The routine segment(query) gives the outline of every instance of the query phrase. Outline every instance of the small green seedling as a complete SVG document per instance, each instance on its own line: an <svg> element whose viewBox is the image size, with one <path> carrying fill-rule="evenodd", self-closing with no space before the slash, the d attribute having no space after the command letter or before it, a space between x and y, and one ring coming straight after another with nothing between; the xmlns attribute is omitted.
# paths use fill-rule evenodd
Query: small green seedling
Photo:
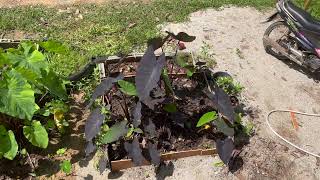
<svg viewBox="0 0 320 180"><path fill-rule="evenodd" d="M72 165L70 161L69 160L65 160L61 163L60 164L60 170L64 172L65 174L69 175L71 173L72 169Z"/></svg>
<svg viewBox="0 0 320 180"><path fill-rule="evenodd" d="M216 167L223 167L224 165L223 161L217 161L213 163L213 166Z"/></svg>
<svg viewBox="0 0 320 180"><path fill-rule="evenodd" d="M65 148L61 148L57 150L56 153L56 154L60 156L64 155L67 149Z"/></svg>

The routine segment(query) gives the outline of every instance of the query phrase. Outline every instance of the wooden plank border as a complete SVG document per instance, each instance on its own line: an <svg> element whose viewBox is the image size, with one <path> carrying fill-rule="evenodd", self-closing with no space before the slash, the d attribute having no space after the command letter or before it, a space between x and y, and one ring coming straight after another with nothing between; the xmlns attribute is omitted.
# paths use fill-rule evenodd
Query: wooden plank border
<svg viewBox="0 0 320 180"><path fill-rule="evenodd" d="M207 149L205 150L200 149L196 150L192 150L175 152L165 153L161 155L161 160L164 161L174 160L183 158L187 157L196 156L215 155L217 154L216 149ZM118 171L129 168L134 167L135 167L131 159L122 159L124 160L111 161L111 171ZM142 166L151 165L149 164L151 163L146 160L144 160L141 166Z"/></svg>

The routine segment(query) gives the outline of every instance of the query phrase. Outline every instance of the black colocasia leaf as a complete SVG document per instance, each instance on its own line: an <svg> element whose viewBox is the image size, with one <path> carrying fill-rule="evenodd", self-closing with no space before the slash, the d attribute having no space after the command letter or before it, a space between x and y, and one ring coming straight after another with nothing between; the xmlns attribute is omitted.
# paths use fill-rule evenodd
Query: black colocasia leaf
<svg viewBox="0 0 320 180"><path fill-rule="evenodd" d="M184 32L180 32L176 35L173 33L166 31L171 37L177 40L185 42L191 42L195 40L196 38L195 36L191 36Z"/></svg>
<svg viewBox="0 0 320 180"><path fill-rule="evenodd" d="M233 152L235 147L234 144L234 143L231 137L227 137L224 139L217 139L216 142L217 151L220 158L223 162L224 164L228 165L228 164L230 160L233 156Z"/></svg>
<svg viewBox="0 0 320 180"><path fill-rule="evenodd" d="M124 78L123 74L119 73L117 77L109 77L103 80L96 88L93 93L89 103L87 107L88 108L90 107L97 98L105 94L112 88L113 84L119 80L122 80Z"/></svg>
<svg viewBox="0 0 320 180"><path fill-rule="evenodd" d="M160 153L157 149L157 145L156 144L152 144L150 141L148 144L148 149L151 160L151 163L155 165L159 165L160 163Z"/></svg>
<svg viewBox="0 0 320 180"><path fill-rule="evenodd" d="M88 141L85 149L86 156L88 156L96 150L96 146L92 141Z"/></svg>
<svg viewBox="0 0 320 180"><path fill-rule="evenodd" d="M212 100L216 107L219 113L223 115L231 124L233 124L235 119L235 112L231 102L230 99L229 95L221 88L216 86L214 89L214 94L210 92L206 91L205 92L206 95Z"/></svg>
<svg viewBox="0 0 320 180"><path fill-rule="evenodd" d="M157 86L158 81L160 80L160 76L163 68L165 66L165 62L166 58L164 53L157 59L154 53L154 48L151 46L149 46L146 52L143 56L137 69L135 80L138 97L139 97L140 101L144 101L150 95L150 91Z"/></svg>
<svg viewBox="0 0 320 180"><path fill-rule="evenodd" d="M218 131L223 133L227 136L234 136L234 128L230 127L229 126L225 121L224 119L220 118L219 118L214 121L213 122L213 123L217 128Z"/></svg>
<svg viewBox="0 0 320 180"><path fill-rule="evenodd" d="M100 174L102 174L106 168L108 161L105 161L107 160L103 157L101 157L99 161L99 170Z"/></svg>
<svg viewBox="0 0 320 180"><path fill-rule="evenodd" d="M163 39L161 37L157 37L155 38L149 39L147 43L148 46L152 46L154 50L156 50L162 47L163 45Z"/></svg>
<svg viewBox="0 0 320 180"><path fill-rule="evenodd" d="M141 123L141 119L142 115L141 113L142 105L140 101L136 104L136 105L134 109L132 115L133 113L133 125L136 129Z"/></svg>
<svg viewBox="0 0 320 180"><path fill-rule="evenodd" d="M144 158L142 154L142 150L141 150L139 142L137 138L134 138L132 142L132 143L125 142L124 145L126 151L127 151L129 159L130 158L132 158L133 163L137 166L142 165Z"/></svg>
<svg viewBox="0 0 320 180"><path fill-rule="evenodd" d="M85 126L85 137L87 141L90 141L100 132L102 123L105 118L105 115L101 114L101 112L100 108L97 108L92 111L87 120Z"/></svg>
<svg viewBox="0 0 320 180"><path fill-rule="evenodd" d="M144 129L145 133L152 137L155 137L156 135L156 127L154 123L153 123L151 119L149 119L148 125L145 125Z"/></svg>

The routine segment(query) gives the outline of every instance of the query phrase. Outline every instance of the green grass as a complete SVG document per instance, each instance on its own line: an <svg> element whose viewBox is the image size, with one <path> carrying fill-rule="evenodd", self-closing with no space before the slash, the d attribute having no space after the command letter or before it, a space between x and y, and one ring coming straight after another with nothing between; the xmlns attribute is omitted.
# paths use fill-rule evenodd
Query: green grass
<svg viewBox="0 0 320 180"><path fill-rule="evenodd" d="M240 6L253 6L260 10L274 6L274 0L174 0L156 0L147 4L139 3L131 3L127 4L111 3L103 5L83 5L70 7L71 13L63 12L59 13L57 8L50 8L38 6L34 7L22 7L6 9L0 9L0 31L4 32L12 30L17 30L32 33L36 33L43 37L57 40L63 42L70 47L71 51L64 55L56 55L51 58L51 66L60 74L66 76L77 70L87 62L89 58L95 56L110 55L129 52L138 49L149 38L156 36L159 32L157 25L167 22L179 22L187 20L189 14L198 10L208 8L217 8L226 4L230 4ZM76 19L75 12L78 8L84 19ZM136 25L130 28L129 25L134 23ZM320 7L318 3L316 7Z"/></svg>

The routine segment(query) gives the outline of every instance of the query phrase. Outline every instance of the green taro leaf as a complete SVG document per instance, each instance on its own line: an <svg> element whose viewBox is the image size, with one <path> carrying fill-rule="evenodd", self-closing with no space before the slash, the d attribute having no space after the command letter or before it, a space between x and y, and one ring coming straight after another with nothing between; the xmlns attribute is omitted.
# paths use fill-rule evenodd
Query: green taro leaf
<svg viewBox="0 0 320 180"><path fill-rule="evenodd" d="M41 47L45 49L46 51L56 53L63 54L67 52L67 47L63 45L64 44L51 40L50 40L43 42L39 43Z"/></svg>
<svg viewBox="0 0 320 180"><path fill-rule="evenodd" d="M16 71L13 69L5 74L4 80L0 81L0 112L7 114L11 116L20 118L21 119L26 119L31 120L34 114L39 108L35 101L34 92L30 84L28 84L26 80Z"/></svg>
<svg viewBox="0 0 320 180"><path fill-rule="evenodd" d="M18 151L18 145L15 138L14 134L11 130L7 131L3 125L0 125L0 159L3 157L8 158L6 159L12 160L14 159Z"/></svg>
<svg viewBox="0 0 320 180"><path fill-rule="evenodd" d="M9 151L11 147L11 143L10 138L7 132L7 131L3 125L0 125L0 159L2 158L3 154L4 154Z"/></svg>
<svg viewBox="0 0 320 180"><path fill-rule="evenodd" d="M123 80L119 80L118 83L119 87L120 85L120 90L124 93L131 96L136 96L137 94L136 88L134 84L130 82Z"/></svg>
<svg viewBox="0 0 320 180"><path fill-rule="evenodd" d="M42 78L38 81L40 82L49 90L51 94L56 96L64 100L66 100L68 97L67 93L66 88L62 80L52 71L47 72L47 71L42 70Z"/></svg>
<svg viewBox="0 0 320 180"><path fill-rule="evenodd" d="M10 140L11 146L10 150L6 152L3 156L8 159L11 160L13 160L17 154L18 150L18 145L16 141L14 133L10 130L9 129L8 134Z"/></svg>
<svg viewBox="0 0 320 180"><path fill-rule="evenodd" d="M61 170L68 175L69 174L70 174L72 169L72 165L70 161L69 160L65 160L61 163L60 164L60 170Z"/></svg>
<svg viewBox="0 0 320 180"><path fill-rule="evenodd" d="M212 112L209 112L203 115L200 119L197 124L197 127L200 127L212 121L217 119L218 116L217 115L215 111L210 111Z"/></svg>
<svg viewBox="0 0 320 180"><path fill-rule="evenodd" d="M46 127L43 127L39 121L33 121L31 125L32 126L24 126L23 129L23 133L24 135L29 141L32 145L42 148L47 148L49 139L48 138L48 134L45 128Z"/></svg>
<svg viewBox="0 0 320 180"><path fill-rule="evenodd" d="M122 121L115 124L103 135L101 139L101 143L106 144L111 143L118 140L121 137L127 134L128 130L127 126L127 121Z"/></svg>
<svg viewBox="0 0 320 180"><path fill-rule="evenodd" d="M47 69L48 65L46 61L45 62L45 57L42 53L37 50L36 50L31 53L31 54L24 56L26 57L21 57L20 61L16 64L18 71L29 77L40 77L41 75L41 70Z"/></svg>
<svg viewBox="0 0 320 180"><path fill-rule="evenodd" d="M177 109L176 104L172 103L168 103L170 104L165 104L163 109L168 112L171 113L177 112Z"/></svg>

